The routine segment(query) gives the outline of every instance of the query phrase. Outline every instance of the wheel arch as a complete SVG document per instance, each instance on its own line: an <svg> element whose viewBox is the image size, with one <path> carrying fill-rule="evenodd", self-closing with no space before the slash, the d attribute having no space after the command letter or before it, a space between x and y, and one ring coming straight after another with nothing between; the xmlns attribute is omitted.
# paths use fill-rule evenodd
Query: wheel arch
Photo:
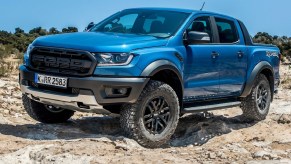
<svg viewBox="0 0 291 164"><path fill-rule="evenodd" d="M181 74L178 68L171 62L167 60L159 60L153 62L146 67L141 74L141 76L149 77L150 79L154 80L158 80L164 82L168 84L173 88L177 95L179 99L180 110L181 108L182 110L183 101L182 103L183 97L183 92L184 88L182 75Z"/></svg>
<svg viewBox="0 0 291 164"><path fill-rule="evenodd" d="M257 76L257 75L262 74L264 74L267 78L269 82L272 96L272 100L273 100L274 88L274 74L272 66L266 61L262 61L256 65L252 71L246 83L243 91L241 97L246 97L250 94L254 83Z"/></svg>

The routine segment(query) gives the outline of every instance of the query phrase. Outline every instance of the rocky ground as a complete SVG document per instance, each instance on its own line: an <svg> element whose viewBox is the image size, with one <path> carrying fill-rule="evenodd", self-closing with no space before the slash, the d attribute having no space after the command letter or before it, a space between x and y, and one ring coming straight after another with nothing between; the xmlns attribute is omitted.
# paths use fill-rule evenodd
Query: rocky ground
<svg viewBox="0 0 291 164"><path fill-rule="evenodd" d="M151 149L147 149L138 145L134 140L124 137L119 124L119 117L114 117L91 114L76 113L72 119L66 123L60 124L48 125L39 123L31 119L24 111L21 101L21 93L17 82L18 78L16 74L9 77L0 79L0 163L116 163L230 163L248 163L252 164L261 163L291 163L291 80L291 70L288 65L284 65L281 69L283 83L271 106L270 113L266 120L256 123L252 122L248 123L241 121L241 110L238 108L216 111L212 115L204 116L203 114L187 115L181 118L176 132L167 148Z"/></svg>

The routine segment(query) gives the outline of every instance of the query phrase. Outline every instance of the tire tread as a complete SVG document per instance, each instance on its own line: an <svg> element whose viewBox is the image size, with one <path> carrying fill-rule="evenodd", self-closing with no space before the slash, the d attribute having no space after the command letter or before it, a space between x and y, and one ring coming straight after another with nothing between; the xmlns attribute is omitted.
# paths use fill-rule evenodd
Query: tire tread
<svg viewBox="0 0 291 164"><path fill-rule="evenodd" d="M74 115L74 111L64 109L63 111L56 113L51 112L46 109L44 105L44 104L39 103L30 99L27 95L23 95L22 98L24 108L28 115L35 120L44 123L61 123L66 121Z"/></svg>
<svg viewBox="0 0 291 164"><path fill-rule="evenodd" d="M148 139L141 134L140 130L137 126L137 121L136 115L138 108L138 106L145 97L149 95L153 91L169 91L174 94L171 95L173 100L177 103L177 106L179 106L179 101L177 96L175 92L169 85L159 81L155 81L151 80L147 85L144 90L143 90L136 103L131 105L128 104L123 106L121 112L121 119L120 117L121 126L128 137L135 139L139 144L145 147L154 148L159 147L165 144L171 137L175 131L176 128L178 123L179 116L179 112L180 110L178 108L178 115L174 117L178 117L172 124L173 128L171 128L169 133L161 140L157 141L152 141Z"/></svg>
<svg viewBox="0 0 291 164"><path fill-rule="evenodd" d="M243 99L241 106L242 112L243 110L243 115L247 120L252 121L260 121L265 119L267 115L269 110L269 105L266 113L267 114L262 114L258 111L255 99L256 94L255 90L257 86L260 82L261 81L266 81L269 85L269 82L265 75L261 74L259 74L256 79L252 88L251 94L247 96L247 97Z"/></svg>

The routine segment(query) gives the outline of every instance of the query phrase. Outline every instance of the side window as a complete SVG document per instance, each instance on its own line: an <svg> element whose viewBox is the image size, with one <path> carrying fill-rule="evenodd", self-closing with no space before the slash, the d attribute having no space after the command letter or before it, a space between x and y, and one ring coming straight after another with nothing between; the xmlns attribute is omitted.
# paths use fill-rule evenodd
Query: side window
<svg viewBox="0 0 291 164"><path fill-rule="evenodd" d="M237 30L234 22L229 20L219 18L215 18L217 27L220 40L220 43L233 43L238 41L239 39L237 32Z"/></svg>
<svg viewBox="0 0 291 164"><path fill-rule="evenodd" d="M210 37L211 42L213 42L212 32L210 22L210 18L206 16L202 17L200 17L196 18L193 22L187 29L187 31L192 31L203 32L208 33L208 34Z"/></svg>

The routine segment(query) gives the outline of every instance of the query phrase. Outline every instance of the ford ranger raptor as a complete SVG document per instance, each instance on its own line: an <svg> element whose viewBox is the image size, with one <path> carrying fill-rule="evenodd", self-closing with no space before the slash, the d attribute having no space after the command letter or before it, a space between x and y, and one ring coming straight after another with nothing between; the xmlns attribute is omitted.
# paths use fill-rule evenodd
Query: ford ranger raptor
<svg viewBox="0 0 291 164"><path fill-rule="evenodd" d="M272 45L266 45L254 44L245 26L240 20L227 16L210 12L180 9L152 8L136 8L120 11L88 29L84 32L43 36L36 39L29 46L24 56L24 64L20 66L20 84L23 95L24 108L33 119L43 123L59 123L67 121L77 111L104 114L116 113L120 115L120 124L126 134L143 146L152 148L161 146L167 143L175 131L180 115L187 113L195 113L238 106L242 109L244 117L250 120L257 121L264 120L268 113L271 102L280 82L279 77L280 52L278 48Z"/></svg>

